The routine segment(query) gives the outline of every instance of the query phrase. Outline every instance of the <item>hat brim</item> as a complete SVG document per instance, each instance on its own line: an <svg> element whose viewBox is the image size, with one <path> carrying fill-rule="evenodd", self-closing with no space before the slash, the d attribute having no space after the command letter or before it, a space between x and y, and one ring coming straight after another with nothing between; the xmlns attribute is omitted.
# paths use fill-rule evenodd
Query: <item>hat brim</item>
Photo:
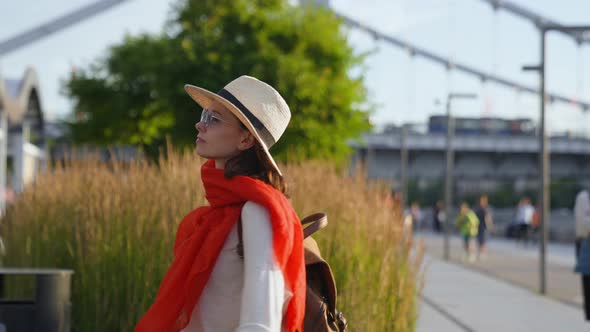
<svg viewBox="0 0 590 332"><path fill-rule="evenodd" d="M204 108L208 108L213 101L217 101L221 103L233 114L237 117L240 122L242 122L253 135L262 147L268 160L269 160L277 172L282 176L282 173L274 159L270 153L268 148L248 118L234 105L226 99L208 90L195 86L189 84L185 84L184 89L194 101Z"/></svg>

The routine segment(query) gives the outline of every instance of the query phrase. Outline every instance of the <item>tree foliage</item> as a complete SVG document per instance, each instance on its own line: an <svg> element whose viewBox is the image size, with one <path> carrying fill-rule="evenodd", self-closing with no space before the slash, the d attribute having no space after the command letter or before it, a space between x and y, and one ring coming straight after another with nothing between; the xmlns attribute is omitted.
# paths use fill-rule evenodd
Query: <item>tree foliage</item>
<svg viewBox="0 0 590 332"><path fill-rule="evenodd" d="M100 144L138 144L154 152L163 145L168 135L176 146L188 146L194 144L196 133L194 125L198 120L200 109L182 89L186 82L216 92L233 79L244 74L256 77L275 87L283 96L291 108L292 116L291 122L283 137L271 150L279 159L307 159L312 158L344 160L349 152L347 141L355 138L370 127L368 120L369 109L362 74L354 76L352 72L359 68L363 57L354 53L346 38L341 21L329 10L295 7L282 0L203 0L197 1L180 1L172 7L168 21L160 35L127 36L123 42L110 48L105 57L74 74L65 84L65 93L74 100L74 112L69 124L73 142Z"/></svg>

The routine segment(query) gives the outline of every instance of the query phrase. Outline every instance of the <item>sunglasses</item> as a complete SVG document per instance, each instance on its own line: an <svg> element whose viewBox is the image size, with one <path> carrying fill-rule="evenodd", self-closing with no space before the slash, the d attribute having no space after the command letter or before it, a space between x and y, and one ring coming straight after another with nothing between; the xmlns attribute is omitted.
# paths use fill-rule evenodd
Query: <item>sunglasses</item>
<svg viewBox="0 0 590 332"><path fill-rule="evenodd" d="M235 126L235 124L221 118L213 113L213 111L204 108L201 114L200 122L203 123L206 128L210 128L221 124L224 123L231 126Z"/></svg>

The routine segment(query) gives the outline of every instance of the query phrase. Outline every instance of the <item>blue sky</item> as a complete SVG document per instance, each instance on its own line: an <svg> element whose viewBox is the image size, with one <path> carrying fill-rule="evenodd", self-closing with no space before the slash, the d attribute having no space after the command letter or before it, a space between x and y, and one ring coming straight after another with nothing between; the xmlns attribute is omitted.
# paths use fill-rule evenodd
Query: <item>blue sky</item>
<svg viewBox="0 0 590 332"><path fill-rule="evenodd" d="M503 11L495 13L482 0L331 0L331 6L341 13L361 21L381 31L401 38L434 52L451 57L457 61L532 86L538 86L538 76L534 73L521 72L521 65L538 63L539 36L532 24ZM357 52L372 51L365 64L367 85L371 102L378 105L372 119L375 124L411 122L424 123L430 114L443 112L442 105L435 105L436 98L443 101L448 91L477 93L478 100L457 101L452 109L456 115L466 116L528 117L538 119L538 97L489 83L483 84L478 80L457 72L448 73L445 69L420 58L411 59L406 52L392 47L361 32L348 29L349 40ZM84 67L104 54L109 45L120 42L126 34L161 31L168 9L177 0L132 0L102 14L29 46L0 58L0 71L3 77L18 78L30 64L38 71L41 84L42 101L49 118L61 117L71 110L71 103L60 94L61 80L67 77L72 67ZM547 90L590 101L590 44L579 49L573 41L558 34L551 34L548 39L547 68ZM0 2L0 41L23 31L95 0L55 0L49 1L21 0ZM590 24L590 0L511 0L516 3L564 24ZM548 129L553 132L572 131L590 136L590 112L584 113L576 107L556 103L548 106ZM197 72L193 83L198 84Z"/></svg>

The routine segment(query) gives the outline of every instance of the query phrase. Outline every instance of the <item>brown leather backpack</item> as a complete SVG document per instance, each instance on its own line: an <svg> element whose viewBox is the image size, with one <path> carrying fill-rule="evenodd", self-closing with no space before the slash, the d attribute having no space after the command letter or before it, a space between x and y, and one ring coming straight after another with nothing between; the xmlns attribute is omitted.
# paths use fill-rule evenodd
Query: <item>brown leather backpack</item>
<svg viewBox="0 0 590 332"><path fill-rule="evenodd" d="M337 291L333 274L329 265L321 256L319 248L315 240L309 236L327 225L327 217L325 213L315 213L301 220L304 230L304 250L306 269L307 292L306 293L306 305L303 328L305 332L345 332L347 329L347 321L342 314L336 308ZM243 259L242 226L240 217L238 224L239 243L238 246L238 253Z"/></svg>

